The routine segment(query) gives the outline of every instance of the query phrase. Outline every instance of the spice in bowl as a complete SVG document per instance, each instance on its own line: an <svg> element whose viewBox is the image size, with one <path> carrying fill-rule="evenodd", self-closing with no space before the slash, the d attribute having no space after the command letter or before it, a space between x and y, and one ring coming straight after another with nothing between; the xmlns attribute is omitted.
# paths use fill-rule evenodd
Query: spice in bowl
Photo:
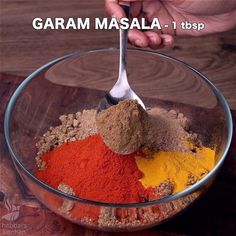
<svg viewBox="0 0 236 236"><path fill-rule="evenodd" d="M181 191L203 178L215 166L215 151L202 145L198 136L189 129L189 121L183 114L172 111L168 111L158 107L145 110L135 101L126 100L97 114L94 109L84 111L59 117L61 124L55 127L51 127L40 139L37 144L38 152L37 161L38 169L36 173L37 178L54 188L80 198L105 203L137 203L155 200ZM119 212L108 213L105 207L101 207L97 212L97 217L90 219L92 223L103 225L128 222L125 215L122 219ZM166 209L158 210L153 209L150 213L145 213L150 221L158 217L167 215ZM168 214L172 214L188 204L196 198L176 202L175 210L171 210ZM79 217L76 208L64 202L60 208L66 207L68 215ZM138 212L134 211L135 222L142 223L141 216L137 216ZM85 220L85 216L80 216L81 220Z"/></svg>

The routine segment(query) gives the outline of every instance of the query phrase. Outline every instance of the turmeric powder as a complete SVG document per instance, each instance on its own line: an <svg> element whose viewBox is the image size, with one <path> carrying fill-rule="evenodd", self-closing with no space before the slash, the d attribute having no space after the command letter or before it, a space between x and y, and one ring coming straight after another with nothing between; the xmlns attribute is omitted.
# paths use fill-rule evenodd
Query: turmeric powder
<svg viewBox="0 0 236 236"><path fill-rule="evenodd" d="M144 187L154 187L158 185L168 179L174 183L174 193L179 192L185 189L185 188L199 180L213 168L215 164L215 151L211 149L206 147L199 148L195 147L196 153L178 152L162 151L158 151L152 152L152 157L150 158L137 157L136 162L139 169L143 172L143 176L140 180Z"/></svg>

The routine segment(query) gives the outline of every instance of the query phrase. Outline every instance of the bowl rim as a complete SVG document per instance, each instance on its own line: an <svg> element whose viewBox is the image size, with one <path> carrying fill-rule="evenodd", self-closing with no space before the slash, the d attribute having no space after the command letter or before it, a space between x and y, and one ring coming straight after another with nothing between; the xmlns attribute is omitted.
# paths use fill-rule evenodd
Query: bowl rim
<svg viewBox="0 0 236 236"><path fill-rule="evenodd" d="M132 48L128 48L128 51L134 51L146 53L152 55L158 56L169 60L186 67L195 73L203 79L207 83L214 93L220 102L222 106L226 116L227 122L227 142L222 156L218 162L210 172L199 181L193 185L187 188L182 191L166 197L146 202L138 203L111 203L89 200L74 196L66 194L46 184L34 176L24 165L17 157L13 150L12 144L10 138L10 130L9 125L12 111L15 103L18 97L31 80L37 75L45 69L59 62L73 57L77 57L93 53L118 51L120 49L114 48L104 48L100 49L84 50L79 51L69 54L63 56L55 59L47 63L36 70L32 73L20 84L11 97L6 109L4 120L4 129L5 137L9 151L13 160L13 162L17 164L30 179L41 187L61 197L64 197L70 200L76 201L81 203L99 206L114 207L137 207L148 206L161 203L168 202L172 201L179 198L184 197L194 192L203 187L206 181L217 174L225 159L231 143L233 131L233 124L231 112L228 104L222 93L220 91L208 78L196 69L182 61L167 55L157 52L149 51L151 50Z"/></svg>

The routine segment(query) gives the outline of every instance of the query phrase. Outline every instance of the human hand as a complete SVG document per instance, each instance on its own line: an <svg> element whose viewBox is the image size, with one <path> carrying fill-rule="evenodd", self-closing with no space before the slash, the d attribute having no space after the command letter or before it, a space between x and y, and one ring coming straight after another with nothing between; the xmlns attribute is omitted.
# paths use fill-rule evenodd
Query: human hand
<svg viewBox="0 0 236 236"><path fill-rule="evenodd" d="M200 22L205 24L205 28L199 31L195 30L185 30L179 27L175 30L170 27L166 28L162 27L162 30L154 30L142 31L135 29L129 30L129 40L131 44L140 47L148 47L155 49L165 46L171 46L174 41L173 35L188 35L197 36L230 30L236 26L236 0L123 0L123 2L130 2L130 11L131 17L144 18L150 24L154 18L159 18L161 25L167 24L171 26L174 20L178 26L182 22ZM119 19L126 16L125 15L122 9L119 5L119 0L105 0L105 8L108 15Z"/></svg>

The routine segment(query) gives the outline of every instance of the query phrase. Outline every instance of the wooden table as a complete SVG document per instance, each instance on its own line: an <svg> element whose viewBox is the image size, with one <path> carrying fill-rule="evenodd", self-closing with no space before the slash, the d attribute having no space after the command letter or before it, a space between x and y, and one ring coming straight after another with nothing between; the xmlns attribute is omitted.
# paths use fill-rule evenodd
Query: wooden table
<svg viewBox="0 0 236 236"><path fill-rule="evenodd" d="M30 235L112 235L108 233L95 232L70 223L44 208L32 195L22 183L15 171L8 152L3 133L3 119L5 108L12 93L23 79L38 67L52 59L71 52L83 49L117 47L118 43L117 32L113 31L36 31L32 29L31 22L34 17L96 17L103 16L103 2L94 0L86 1L73 0L68 2L60 0L45 1L1 0L0 13L1 17L0 58L0 153L1 160L0 169L1 184L0 189L0 219L0 235ZM143 232L116 234L120 235L234 235L236 231L235 221L236 217L236 137L234 134L233 143L223 168L210 190L184 214L165 224ZM236 32L231 31L224 33L196 38L183 37L177 39L175 46L171 49L162 50L162 52L182 60L194 66L207 75L209 79L215 83L224 94L230 105L235 123L236 125L236 43ZM5 216L12 213L10 218Z"/></svg>

